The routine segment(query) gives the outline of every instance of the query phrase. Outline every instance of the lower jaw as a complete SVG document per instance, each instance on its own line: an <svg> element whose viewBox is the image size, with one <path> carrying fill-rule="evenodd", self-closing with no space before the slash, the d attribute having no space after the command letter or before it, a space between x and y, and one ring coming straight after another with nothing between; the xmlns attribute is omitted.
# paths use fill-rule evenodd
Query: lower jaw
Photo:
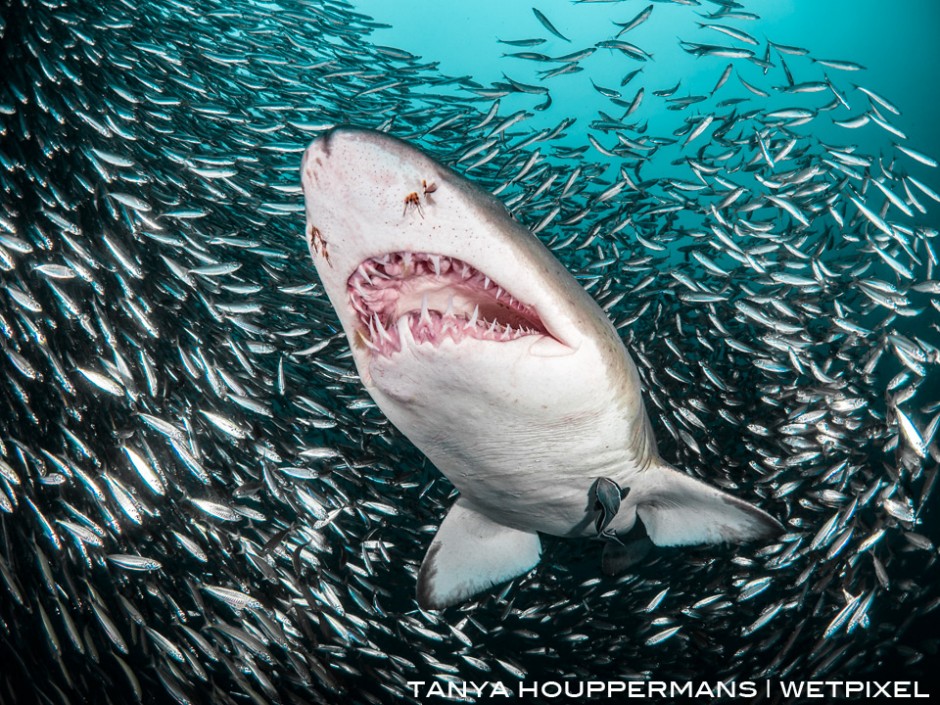
<svg viewBox="0 0 940 705"><path fill-rule="evenodd" d="M369 328L359 328L359 335L363 343L375 355L387 357L401 351L403 343L438 347L446 341L458 344L475 340L496 343L506 343L527 338L536 339L546 337L541 333L527 328L501 324L494 320L490 322L470 320L462 317L445 316L433 311L423 315L419 312L410 312L401 317L391 326L384 326L375 318Z"/></svg>

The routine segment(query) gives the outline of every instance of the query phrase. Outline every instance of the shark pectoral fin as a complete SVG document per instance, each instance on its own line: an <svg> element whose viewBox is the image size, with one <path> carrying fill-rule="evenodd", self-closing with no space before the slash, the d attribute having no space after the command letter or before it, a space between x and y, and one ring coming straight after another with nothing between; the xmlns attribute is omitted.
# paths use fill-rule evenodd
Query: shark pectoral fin
<svg viewBox="0 0 940 705"><path fill-rule="evenodd" d="M662 464L648 470L643 482L638 486L632 482L637 493L637 514L643 522L651 540L658 546L669 546L727 542L738 542L771 537L783 532L783 526L770 515L755 506Z"/></svg>
<svg viewBox="0 0 940 705"><path fill-rule="evenodd" d="M538 563L541 551L538 533L524 532L496 523L473 509L465 499L460 497L446 516L426 554L418 575L417 600L422 609L439 609L462 601L492 586L523 574Z"/></svg>

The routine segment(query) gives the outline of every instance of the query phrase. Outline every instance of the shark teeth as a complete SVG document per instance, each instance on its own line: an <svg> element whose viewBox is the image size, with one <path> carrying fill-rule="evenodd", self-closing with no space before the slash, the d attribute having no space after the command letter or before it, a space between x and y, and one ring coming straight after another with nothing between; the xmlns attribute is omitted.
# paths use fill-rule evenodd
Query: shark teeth
<svg viewBox="0 0 940 705"><path fill-rule="evenodd" d="M368 285L372 286L372 281L364 265L360 265L357 271L357 273L361 279L364 279Z"/></svg>
<svg viewBox="0 0 940 705"><path fill-rule="evenodd" d="M374 320L375 324L374 328L385 341L390 343L394 342L394 340L389 332L383 326L378 316L374 316Z"/></svg>
<svg viewBox="0 0 940 705"><path fill-rule="evenodd" d="M430 324L431 320L428 307L428 298L426 294L422 298L422 303L420 317L420 323L425 324Z"/></svg>
<svg viewBox="0 0 940 705"><path fill-rule="evenodd" d="M361 322L360 335L365 346L375 354L387 355L400 351L408 333L418 345L428 343L437 346L448 339L456 343L466 339L507 342L527 336L548 334L535 309L520 301L500 285L468 263L445 255L410 252L396 252L370 258L359 265L348 280L347 293L351 307Z"/></svg>
<svg viewBox="0 0 940 705"><path fill-rule="evenodd" d="M472 315L468 322L466 323L465 328L471 328L476 326L478 320L479 312L479 305L475 305Z"/></svg>

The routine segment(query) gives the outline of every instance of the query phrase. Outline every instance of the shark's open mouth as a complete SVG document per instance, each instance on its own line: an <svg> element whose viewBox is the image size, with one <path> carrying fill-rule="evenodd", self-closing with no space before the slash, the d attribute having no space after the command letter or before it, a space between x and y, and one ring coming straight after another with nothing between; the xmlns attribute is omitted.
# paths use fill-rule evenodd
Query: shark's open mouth
<svg viewBox="0 0 940 705"><path fill-rule="evenodd" d="M348 296L363 325L360 340L376 353L387 355L401 350L401 324L405 321L415 342L439 345L446 337L458 342L467 338L503 342L533 335L550 335L533 307L515 299L500 285L467 263L452 257L428 253L396 252L363 261L348 280Z"/></svg>

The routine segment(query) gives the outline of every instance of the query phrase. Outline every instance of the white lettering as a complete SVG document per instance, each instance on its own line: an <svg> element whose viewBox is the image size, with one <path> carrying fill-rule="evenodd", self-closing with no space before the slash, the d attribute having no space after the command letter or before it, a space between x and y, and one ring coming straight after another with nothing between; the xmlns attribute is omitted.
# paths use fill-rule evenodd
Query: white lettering
<svg viewBox="0 0 940 705"><path fill-rule="evenodd" d="M854 694L858 693L862 693L865 689L865 684L862 682L850 681L845 684L845 691L846 697L851 698Z"/></svg>
<svg viewBox="0 0 940 705"><path fill-rule="evenodd" d="M518 693L500 681L406 681L406 687L416 699L435 696L456 699L474 698L478 700L496 696L525 698L530 697L581 699L614 698L621 693L632 699L642 700L688 698L752 699L758 695L760 682L750 681L735 682L634 680L616 681L572 680L519 682ZM921 690L921 683L909 680L889 681L832 680L786 681L780 680L775 683L786 700L803 698L884 699L930 698L930 693ZM766 680L766 695L772 699L774 681Z"/></svg>
<svg viewBox="0 0 940 705"><path fill-rule="evenodd" d="M441 683L437 682L432 682L425 695L437 695L443 697L444 695L444 691Z"/></svg>
<svg viewBox="0 0 940 705"><path fill-rule="evenodd" d="M700 698L704 696L711 698L715 695L710 685L706 682L701 682L696 691L695 695Z"/></svg>
<svg viewBox="0 0 940 705"><path fill-rule="evenodd" d="M567 697L575 697L579 698L584 695L585 685L584 681L564 681L564 692ZM574 691L573 686L578 685L577 691Z"/></svg>
<svg viewBox="0 0 940 705"><path fill-rule="evenodd" d="M468 685L466 681L459 684L454 682L448 682L448 697L454 699L459 698L466 698Z"/></svg>
<svg viewBox="0 0 940 705"><path fill-rule="evenodd" d="M491 684L491 689L490 696L492 697L496 695L499 695L503 697L511 697L511 692L506 687L503 682L499 681Z"/></svg>

